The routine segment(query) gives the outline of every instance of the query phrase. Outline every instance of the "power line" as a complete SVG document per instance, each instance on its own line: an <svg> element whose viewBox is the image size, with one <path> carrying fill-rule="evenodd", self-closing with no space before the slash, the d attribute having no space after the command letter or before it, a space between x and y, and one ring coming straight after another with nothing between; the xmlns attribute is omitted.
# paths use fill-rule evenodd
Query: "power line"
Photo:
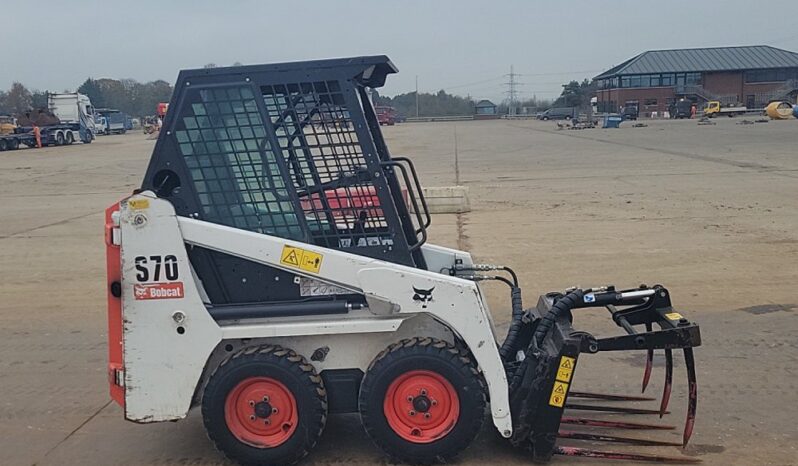
<svg viewBox="0 0 798 466"><path fill-rule="evenodd" d="M584 73L597 73L605 70L603 69L594 69L592 70L565 71L561 72L541 73L519 73L516 75L523 76L551 76L571 74Z"/></svg>
<svg viewBox="0 0 798 466"><path fill-rule="evenodd" d="M516 115L516 106L518 98L519 92L517 88L523 84L516 81L518 74L514 73L514 68L511 64L509 75L504 75L509 78L509 82L505 83L508 87L506 93L508 96L508 107L510 115Z"/></svg>
<svg viewBox="0 0 798 466"><path fill-rule="evenodd" d="M459 85L451 86L444 87L444 89L454 89L472 86L492 82L502 79L507 75L500 75L487 79Z"/></svg>

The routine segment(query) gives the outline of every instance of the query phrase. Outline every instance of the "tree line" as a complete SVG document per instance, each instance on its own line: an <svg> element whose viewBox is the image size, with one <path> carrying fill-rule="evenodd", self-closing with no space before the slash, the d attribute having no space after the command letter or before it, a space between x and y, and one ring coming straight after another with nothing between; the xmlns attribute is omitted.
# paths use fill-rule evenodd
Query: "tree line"
<svg viewBox="0 0 798 466"><path fill-rule="evenodd" d="M155 115L158 102L166 102L170 100L173 88L168 82L161 80L142 83L132 79L96 79L88 78L76 91L87 95L95 108L114 108L135 117ZM14 82L7 91L0 90L0 114L20 115L34 109L46 109L48 91L30 90L20 82Z"/></svg>
<svg viewBox="0 0 798 466"><path fill-rule="evenodd" d="M447 93L444 89L434 93L418 93L418 100L415 92L404 93L392 97L382 96L375 92L374 99L375 105L382 105L394 107L397 112L406 117L415 117L417 111L419 116L451 116L470 115L474 114L476 101L469 97L463 97ZM562 85L563 90L557 99L541 99L534 97L517 101L515 105L517 113L522 113L525 108L530 112L542 111L552 107L568 107L587 108L590 104L590 100L595 91L594 85L587 78L581 82L573 81ZM510 101L504 100L497 104L497 114L508 114Z"/></svg>
<svg viewBox="0 0 798 466"><path fill-rule="evenodd" d="M167 81L159 80L143 83L130 79L98 79L88 78L78 87L77 91L88 96L96 108L114 108L135 117L154 115L158 102L166 102L170 100L173 88ZM376 105L384 105L394 107L404 117L414 117L418 108L418 116L444 116L473 115L476 102L471 98L450 94L443 90L434 93L419 93L417 98L415 92L399 94L392 97L382 96L374 90L374 101ZM542 111L551 107L576 107L585 108L590 105L590 99L595 91L593 84L586 79L582 82L574 81L562 85L563 89L561 94L556 100L532 98L516 102L517 113L521 113L523 108L527 108L530 112ZM0 114L21 114L30 110L47 107L47 92L27 89L22 83L15 82L8 91L0 91ZM497 103L498 114L506 114L510 110L507 100ZM212 63L205 67L214 67Z"/></svg>
<svg viewBox="0 0 798 466"><path fill-rule="evenodd" d="M132 79L123 79L119 80L106 78L100 79L88 78L82 85L78 87L77 92L87 95L95 108L112 108L136 117L155 115L158 102L169 102L173 89L171 84L163 80L158 80L145 83L141 83Z"/></svg>

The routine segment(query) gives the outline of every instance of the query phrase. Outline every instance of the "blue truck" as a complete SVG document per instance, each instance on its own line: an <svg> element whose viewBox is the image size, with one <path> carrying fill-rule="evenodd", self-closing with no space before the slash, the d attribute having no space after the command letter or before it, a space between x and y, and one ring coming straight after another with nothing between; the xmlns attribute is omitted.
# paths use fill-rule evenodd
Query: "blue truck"
<svg viewBox="0 0 798 466"><path fill-rule="evenodd" d="M116 109L102 108L95 110L95 113L105 118L105 124L103 129L105 135L114 134L125 134L129 128L130 124L130 117L126 114Z"/></svg>

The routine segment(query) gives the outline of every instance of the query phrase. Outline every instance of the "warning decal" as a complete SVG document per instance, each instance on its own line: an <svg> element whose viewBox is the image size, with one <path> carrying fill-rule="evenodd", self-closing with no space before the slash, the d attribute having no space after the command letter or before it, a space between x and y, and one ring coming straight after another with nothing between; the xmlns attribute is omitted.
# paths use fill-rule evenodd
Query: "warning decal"
<svg viewBox="0 0 798 466"><path fill-rule="evenodd" d="M313 273L319 273L323 258L323 255L314 252L291 246L284 246L281 256L281 264L285 265L305 271Z"/></svg>
<svg viewBox="0 0 798 466"><path fill-rule="evenodd" d="M149 200L147 199L132 199L134 200L129 200L127 203L129 208L133 209L134 210L141 210L148 209L149 207Z"/></svg>
<svg viewBox="0 0 798 466"><path fill-rule="evenodd" d="M683 318L684 317L680 314L676 312L671 312L673 313L666 313L665 316L667 319L672 320L679 320Z"/></svg>
<svg viewBox="0 0 798 466"><path fill-rule="evenodd" d="M575 359L567 356L562 356L560 362L557 374L556 379L563 382L570 382L575 364Z"/></svg>
<svg viewBox="0 0 798 466"><path fill-rule="evenodd" d="M549 401L549 405L556 407L562 408L564 406L565 400L568 390L569 384L563 382L555 381Z"/></svg>

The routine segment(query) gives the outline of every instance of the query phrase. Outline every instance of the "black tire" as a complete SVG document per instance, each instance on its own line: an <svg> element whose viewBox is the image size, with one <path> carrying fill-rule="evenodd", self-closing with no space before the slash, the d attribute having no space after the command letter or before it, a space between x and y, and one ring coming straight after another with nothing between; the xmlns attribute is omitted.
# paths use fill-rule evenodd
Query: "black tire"
<svg viewBox="0 0 798 466"><path fill-rule="evenodd" d="M402 462L414 464L426 464L449 461L472 442L480 430L485 417L486 398L483 380L467 352L461 351L449 343L431 338L413 338L403 340L389 347L378 355L369 367L360 389L359 404L361 419L367 433L374 443L393 459ZM453 427L441 433L434 433L423 443L412 442L404 438L393 429L387 417L384 405L388 390L410 373L415 374L431 374L444 379L457 394L459 412ZM437 404L431 396L426 402L426 412L415 405L415 400L406 399L411 411L417 409L427 415ZM404 392L397 390L394 394L401 403L405 403ZM419 392L418 399L423 398L427 393ZM409 434L421 437L414 429Z"/></svg>
<svg viewBox="0 0 798 466"><path fill-rule="evenodd" d="M0 151L4 151L8 149L8 144L6 139L2 138L0 138Z"/></svg>
<svg viewBox="0 0 798 466"><path fill-rule="evenodd" d="M220 451L229 458L243 465L284 465L293 464L304 458L316 444L325 426L327 417L327 396L322 380L312 365L294 351L273 345L265 345L246 348L226 359L215 369L204 391L202 406L203 421L209 437ZM277 381L293 396L297 423L292 433L273 447L255 446L242 440L232 432L226 419L228 399L241 384L256 378ZM261 422L261 418L269 421L271 414L260 415L252 422ZM271 410L267 397L263 397L267 413ZM282 427L287 433L289 428L283 423ZM258 413L254 406L253 415ZM255 406L261 405L260 401Z"/></svg>
<svg viewBox="0 0 798 466"><path fill-rule="evenodd" d="M547 116L545 116L543 117L542 118L543 121L548 121L549 119L549 117Z"/></svg>
<svg viewBox="0 0 798 466"><path fill-rule="evenodd" d="M74 137L72 132L71 131L66 133L65 143L66 145L70 145L73 144L74 140Z"/></svg>
<svg viewBox="0 0 798 466"><path fill-rule="evenodd" d="M60 146L64 144L65 140L63 132L60 131L56 133L55 141L55 145L58 146Z"/></svg>
<svg viewBox="0 0 798 466"><path fill-rule="evenodd" d="M7 144L8 150L17 150L19 147L20 143L19 139L14 138L10 138L12 139L9 139Z"/></svg>

